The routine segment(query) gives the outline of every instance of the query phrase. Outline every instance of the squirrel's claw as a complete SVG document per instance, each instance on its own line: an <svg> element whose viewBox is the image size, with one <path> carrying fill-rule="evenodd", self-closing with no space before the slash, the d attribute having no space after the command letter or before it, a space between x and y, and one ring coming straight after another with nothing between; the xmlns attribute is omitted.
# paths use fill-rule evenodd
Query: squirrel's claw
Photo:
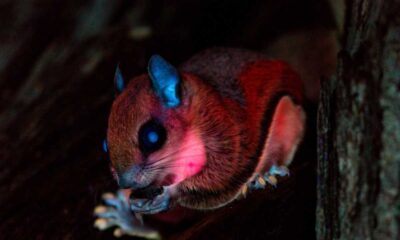
<svg viewBox="0 0 400 240"><path fill-rule="evenodd" d="M106 205L100 205L94 208L94 213L97 218L94 223L94 227L95 227L102 231L108 229L112 227L117 226L117 227L114 231L114 237L121 237L122 235L137 236L149 239L156 239L160 238L158 232L144 225L143 225L141 217L139 214L135 214L131 212L128 200L128 194L124 190L119 190L116 195L109 193L103 194L102 198Z"/></svg>
<svg viewBox="0 0 400 240"><path fill-rule="evenodd" d="M249 189L248 184L246 184L242 186L241 190L240 194L241 192L241 196L246 197L247 195L247 193Z"/></svg>
<svg viewBox="0 0 400 240"><path fill-rule="evenodd" d="M255 175L252 180L247 183L245 187L242 188L242 195L245 196L248 190L248 189L253 190L264 189L267 183L273 186L274 187L276 187L278 181L276 177L277 176L283 177L284 176L289 176L289 169L285 166L281 166L273 165L265 174L261 176L260 174Z"/></svg>
<svg viewBox="0 0 400 240"><path fill-rule="evenodd" d="M274 187L278 186L277 185L278 180L277 179L275 176L267 174L265 174L264 177L266 182L267 182Z"/></svg>
<svg viewBox="0 0 400 240"><path fill-rule="evenodd" d="M264 189L266 184L266 182L263 178L263 177L258 174L253 178L254 179L247 184L249 189L253 190Z"/></svg>
<svg viewBox="0 0 400 240"><path fill-rule="evenodd" d="M100 230L104 230L116 225L113 219L109 218L111 219L101 218L97 218L94 223L94 227Z"/></svg>
<svg viewBox="0 0 400 240"><path fill-rule="evenodd" d="M131 210L136 213L147 214L153 214L168 210L170 206L170 200L171 198L168 192L169 191L164 190L163 193L157 196L153 199L152 200L146 199L131 199Z"/></svg>
<svg viewBox="0 0 400 240"><path fill-rule="evenodd" d="M290 175L289 170L286 166L281 166L273 165L270 169L268 173L269 175L288 176Z"/></svg>
<svg viewBox="0 0 400 240"><path fill-rule="evenodd" d="M278 181L276 177L277 176L283 177L284 176L289 176L289 169L285 166L281 166L273 165L269 170L267 173L265 173L263 177L265 181L272 185L274 187L276 187Z"/></svg>

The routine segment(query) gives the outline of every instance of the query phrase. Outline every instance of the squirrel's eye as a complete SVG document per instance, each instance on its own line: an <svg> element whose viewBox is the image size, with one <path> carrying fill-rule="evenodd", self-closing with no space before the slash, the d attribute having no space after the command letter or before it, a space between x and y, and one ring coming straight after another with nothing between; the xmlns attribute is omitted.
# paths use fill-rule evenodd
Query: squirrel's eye
<svg viewBox="0 0 400 240"><path fill-rule="evenodd" d="M161 124L154 120L150 120L143 125L142 126L139 131L139 147L141 151L145 154L149 154L160 149L165 142L166 140L166 136L167 134L165 129Z"/></svg>

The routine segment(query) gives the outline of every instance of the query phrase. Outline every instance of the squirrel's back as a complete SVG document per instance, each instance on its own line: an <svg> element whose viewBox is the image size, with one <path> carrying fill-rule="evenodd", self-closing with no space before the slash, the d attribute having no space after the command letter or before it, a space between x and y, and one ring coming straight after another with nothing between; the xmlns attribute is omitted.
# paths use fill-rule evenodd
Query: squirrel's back
<svg viewBox="0 0 400 240"><path fill-rule="evenodd" d="M250 144L249 148L252 158L258 158L264 145L268 132L268 128L272 119L273 112L281 97L286 95L290 96L295 103L301 105L303 100L303 85L298 75L289 65L282 61L268 58L266 55L248 50L232 48L210 48L195 55L179 67L181 71L188 72L196 75L205 82L210 85L224 98L238 102L246 116L244 127L247 127L244 131L249 135L248 139Z"/></svg>
<svg viewBox="0 0 400 240"><path fill-rule="evenodd" d="M243 88L241 86L238 77L240 73L247 64L260 60L267 60L268 58L263 54L244 49L230 48L210 48L199 53L190 58L190 59L181 65L179 69L185 72L189 72L198 76L217 90L223 97L227 97L237 101L242 104L244 103L245 99Z"/></svg>

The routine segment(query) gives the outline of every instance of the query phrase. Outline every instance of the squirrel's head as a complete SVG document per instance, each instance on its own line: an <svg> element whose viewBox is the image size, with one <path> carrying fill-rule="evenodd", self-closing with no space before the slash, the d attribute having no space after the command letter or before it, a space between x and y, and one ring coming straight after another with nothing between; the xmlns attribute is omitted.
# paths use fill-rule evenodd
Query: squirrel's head
<svg viewBox="0 0 400 240"><path fill-rule="evenodd" d="M194 126L196 121L192 106L206 96L198 87L201 83L195 76L188 74L181 74L171 65L158 55L153 55L150 60L148 66L148 74L142 75L133 79L125 86L122 74L118 67L115 76L115 85L118 95L112 106L107 133L107 144L111 162L111 166L114 176L122 188L144 188L150 186L164 186L176 184L201 171L206 161L205 147L199 132Z"/></svg>

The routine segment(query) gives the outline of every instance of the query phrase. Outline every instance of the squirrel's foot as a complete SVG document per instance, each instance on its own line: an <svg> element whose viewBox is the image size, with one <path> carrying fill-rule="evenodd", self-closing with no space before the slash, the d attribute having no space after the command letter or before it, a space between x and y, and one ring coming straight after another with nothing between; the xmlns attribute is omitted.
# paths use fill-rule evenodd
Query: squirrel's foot
<svg viewBox="0 0 400 240"><path fill-rule="evenodd" d="M94 209L94 213L97 218L95 221L94 226L100 230L104 230L108 229L112 227L117 227L114 231L114 237L120 237L123 235L136 236L145 238L150 239L159 239L160 237L157 231L148 227L143 224L142 219L140 214L135 214L130 210L129 201L129 197L126 191L119 190L116 195L109 193L103 194L102 197L106 205L99 205Z"/></svg>
<svg viewBox="0 0 400 240"><path fill-rule="evenodd" d="M247 184L249 189L253 190L264 189L266 184L267 183L262 175L258 174L256 174L256 176Z"/></svg>
<svg viewBox="0 0 400 240"><path fill-rule="evenodd" d="M136 213L147 214L153 214L168 210L170 208L171 198L171 197L168 190L167 190L164 186L163 191L160 195L158 195L153 199L131 199L131 210Z"/></svg>
<svg viewBox="0 0 400 240"><path fill-rule="evenodd" d="M289 169L285 166L281 166L273 165L269 170L268 172L264 174L263 179L264 177L265 181L272 185L274 187L276 187L277 183L276 175L281 177L285 176L289 176Z"/></svg>
<svg viewBox="0 0 400 240"><path fill-rule="evenodd" d="M248 190L253 190L264 189L267 183L268 183L274 187L276 187L278 182L276 176L289 176L289 169L285 166L281 166L273 165L269 170L269 171L262 175L258 174L257 174L246 184L242 187L242 191L241 191L244 196L247 194Z"/></svg>

